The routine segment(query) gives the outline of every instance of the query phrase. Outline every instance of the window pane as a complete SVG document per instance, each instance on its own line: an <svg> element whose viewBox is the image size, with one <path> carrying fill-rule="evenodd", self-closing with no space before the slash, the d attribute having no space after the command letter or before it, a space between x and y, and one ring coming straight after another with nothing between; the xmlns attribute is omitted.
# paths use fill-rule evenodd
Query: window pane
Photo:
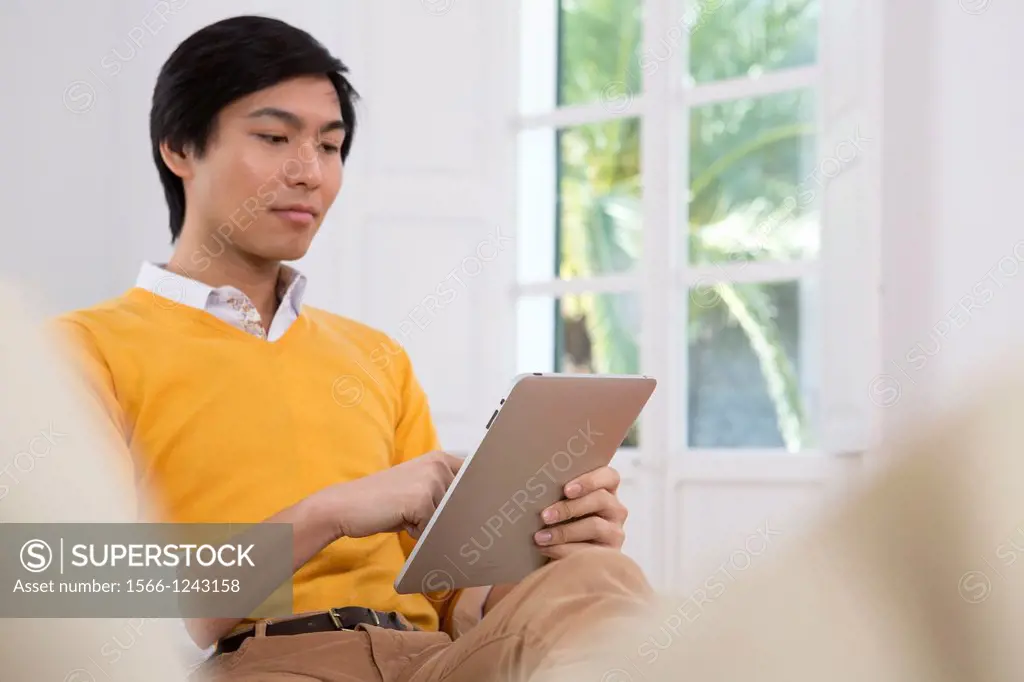
<svg viewBox="0 0 1024 682"><path fill-rule="evenodd" d="M640 258L641 239L640 228L641 207L640 160L640 127L638 119L622 119L602 123L579 126L561 131L558 136L559 166L559 249L558 276L565 279L629 271Z"/></svg>
<svg viewBox="0 0 1024 682"><path fill-rule="evenodd" d="M634 294L579 294L558 299L547 297L524 297L518 301L518 372L524 373L533 371L594 374L639 374L640 298ZM636 445L636 430L634 426L624 446Z"/></svg>
<svg viewBox="0 0 1024 682"><path fill-rule="evenodd" d="M642 17L640 0L560 0L559 23L559 66L558 105L576 105L603 102L611 108L621 110L629 93L638 93L642 85L636 58L640 44ZM527 34L526 50L529 45Z"/></svg>
<svg viewBox="0 0 1024 682"><path fill-rule="evenodd" d="M813 286L791 282L765 284L733 284L691 288L688 309L688 344L685 350L688 361L687 429L689 446L704 448L784 448L793 451L814 447L812 404L817 391L811 382L818 374L815 369Z"/></svg>
<svg viewBox="0 0 1024 682"><path fill-rule="evenodd" d="M731 261L807 259L817 256L820 231L818 204L821 177L816 172L815 103L812 91L795 91L698 107L690 113L689 249L691 263L719 263Z"/></svg>
<svg viewBox="0 0 1024 682"><path fill-rule="evenodd" d="M765 72L809 65L816 62L818 50L818 20L819 0L687 0L691 7L681 20L679 29L688 31L690 43L690 70L693 81L703 82L742 77L755 77ZM660 45L655 41L654 58L665 60L675 51L670 39L675 33L670 32Z"/></svg>
<svg viewBox="0 0 1024 682"><path fill-rule="evenodd" d="M546 281L555 278L573 278L625 272L633 269L640 258L641 236L641 192L639 162L639 120L623 119L559 130L544 129L522 132L519 137L519 180L518 275L520 282Z"/></svg>

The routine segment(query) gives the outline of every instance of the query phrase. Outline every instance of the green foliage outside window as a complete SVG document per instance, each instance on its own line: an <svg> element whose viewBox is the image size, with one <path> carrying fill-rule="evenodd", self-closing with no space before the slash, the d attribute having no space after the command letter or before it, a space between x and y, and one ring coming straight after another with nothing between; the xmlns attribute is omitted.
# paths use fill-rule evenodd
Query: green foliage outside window
<svg viewBox="0 0 1024 682"><path fill-rule="evenodd" d="M706 106L689 111L689 224L685 234L692 264L706 264L814 258L819 237L815 188L807 184L814 158L814 95L803 90ZM640 0L561 0L559 102L564 105L599 103L612 91L640 93L643 75L679 57L680 31L688 32L690 47L690 77L699 83L812 64L817 59L817 1L807 0L701 0L642 52ZM559 131L560 277L596 276L631 271L641 256L641 131L639 119L627 118ZM698 292L701 305L689 305L689 336L696 336L711 318L725 318L742 329L756 357L775 411L779 432L788 450L795 451L807 445L808 423L796 370L781 343L770 286L715 284L710 291ZM591 371L622 373L639 371L637 297L589 294L562 301L563 325L585 325Z"/></svg>

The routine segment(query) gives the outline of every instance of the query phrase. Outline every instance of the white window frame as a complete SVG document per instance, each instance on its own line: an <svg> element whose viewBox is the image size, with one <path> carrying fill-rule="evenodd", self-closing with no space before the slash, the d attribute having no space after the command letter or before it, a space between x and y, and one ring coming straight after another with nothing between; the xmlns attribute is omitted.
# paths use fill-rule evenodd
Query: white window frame
<svg viewBox="0 0 1024 682"><path fill-rule="evenodd" d="M820 0L818 64L727 81L683 86L689 48L687 31L675 36L673 56L644 77L643 90L611 111L600 103L546 110L537 106L522 114L518 79L525 73L555 75L552 45L521 51L521 29L526 24L534 38L543 34L535 13L557 13L557 0L514 0L505 11L516 76L510 87L510 145L525 131L560 128L635 116L641 118L641 170L644 188L642 260L634 272L582 279L534 281L514 284L509 292L513 309L523 296L562 296L575 293L638 292L642 300L641 372L660 378L660 386L642 416L640 447L622 450L616 461L661 480L660 512L689 484L703 482L822 482L848 461L847 454L865 451L878 431L878 409L869 399L870 381L879 366L879 197L877 156L861 159L822 189L820 202L823 228L819 258L815 261L694 267L687 264L686 243L678 244L676 237L687 202L674 199L672 192L688 174L688 126L682 125L684 108L805 88L816 89L819 158L849 137L854 127L879 133L880 78L875 55L880 27L864 11L867 0ZM686 357L677 355L676 316L668 315L688 286L714 279L729 281L786 281L814 275L815 316L819 394L812 409L820 448L799 453L757 449L688 449L685 418L678 402L686 399ZM644 0L642 54L683 17L696 0ZM656 537L671 537L671 526L652 530ZM673 524L666 514L656 513L656 524ZM513 225L521 226L524 216L517 212ZM667 569L671 556L658 559Z"/></svg>

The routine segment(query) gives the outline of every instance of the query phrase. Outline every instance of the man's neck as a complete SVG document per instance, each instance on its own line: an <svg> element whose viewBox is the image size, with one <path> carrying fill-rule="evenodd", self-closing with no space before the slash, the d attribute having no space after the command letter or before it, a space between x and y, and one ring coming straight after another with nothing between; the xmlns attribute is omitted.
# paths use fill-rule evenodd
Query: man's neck
<svg viewBox="0 0 1024 682"><path fill-rule="evenodd" d="M232 286L246 295L259 312L264 328L268 329L280 303L278 296L278 286L281 269L281 262L267 261L256 261L228 246L216 257L204 257L200 267L194 266L187 256L196 252L192 246L180 241L167 264L167 269L212 287Z"/></svg>

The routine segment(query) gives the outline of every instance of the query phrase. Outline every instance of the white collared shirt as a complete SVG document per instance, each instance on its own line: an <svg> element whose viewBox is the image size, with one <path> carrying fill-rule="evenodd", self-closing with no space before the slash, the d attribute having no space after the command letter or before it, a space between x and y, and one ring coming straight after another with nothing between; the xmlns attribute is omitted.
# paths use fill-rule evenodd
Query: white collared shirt
<svg viewBox="0 0 1024 682"><path fill-rule="evenodd" d="M281 302L269 328L269 332L265 332L259 312L249 298L237 288L231 286L213 287L165 269L165 264L144 262L137 278L136 286L181 304L205 311L226 322L256 336L272 342L280 339L299 315L306 286L306 277L293 268L282 265L281 277L278 283Z"/></svg>

